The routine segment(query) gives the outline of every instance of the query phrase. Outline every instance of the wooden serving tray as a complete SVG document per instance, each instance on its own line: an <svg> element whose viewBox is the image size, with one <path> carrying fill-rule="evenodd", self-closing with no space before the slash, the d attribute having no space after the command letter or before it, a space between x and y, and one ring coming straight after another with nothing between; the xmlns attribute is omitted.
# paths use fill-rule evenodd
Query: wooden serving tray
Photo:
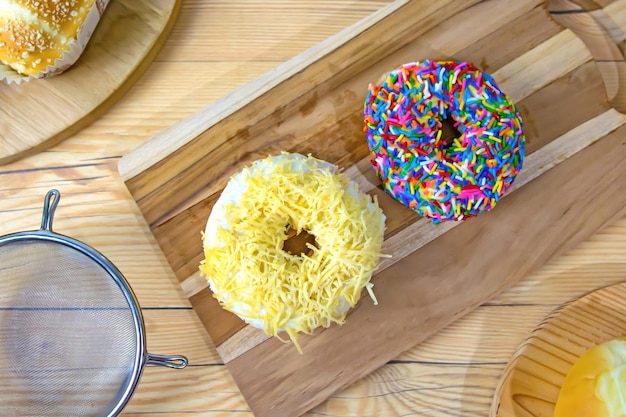
<svg viewBox="0 0 626 417"><path fill-rule="evenodd" d="M561 386L567 374L574 363L586 350L601 343L626 335L626 282L594 291L556 310L537 327L522 344L507 367L501 380L498 385L490 413L490 417L529 417L552 416Z"/></svg>
<svg viewBox="0 0 626 417"><path fill-rule="evenodd" d="M34 80L20 85L0 83L0 165L42 150L59 142L72 135L96 119L129 90L155 57L169 34L180 8L180 0L111 0L82 55L73 67L60 75L48 79Z"/></svg>
<svg viewBox="0 0 626 417"><path fill-rule="evenodd" d="M612 107L591 50L573 31L553 20L544 1L404 0L392 4L152 138L123 157L119 165L121 175L248 404L257 417L298 416L462 316L588 236L626 210L626 156L624 116ZM376 195L388 219L383 251L393 256L383 261L373 280L380 305L374 306L367 296L351 312L345 325L332 327L300 339L305 355L299 355L293 345L270 339L218 306L197 268L203 256L200 236L212 207L230 176L254 160L283 151L309 153L338 165L367 192ZM503 90L517 103L524 119L528 157L514 187L493 211L462 223L434 225L385 195L370 166L361 115L368 83L402 63L428 58L465 60L492 74Z"/></svg>

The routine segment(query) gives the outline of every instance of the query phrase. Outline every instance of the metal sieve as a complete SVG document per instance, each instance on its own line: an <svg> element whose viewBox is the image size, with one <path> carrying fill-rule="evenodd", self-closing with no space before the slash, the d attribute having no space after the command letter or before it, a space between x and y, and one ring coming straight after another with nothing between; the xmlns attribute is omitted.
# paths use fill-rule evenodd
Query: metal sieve
<svg viewBox="0 0 626 417"><path fill-rule="evenodd" d="M124 277L112 263L97 251L81 242L52 231L52 220L61 195L57 190L50 190L45 197L40 230L16 233L0 237L0 416L99 416L116 416L128 402L137 385L145 365L159 365L175 368L184 368L187 364L186 357L152 355L147 352L143 319L137 299Z"/></svg>

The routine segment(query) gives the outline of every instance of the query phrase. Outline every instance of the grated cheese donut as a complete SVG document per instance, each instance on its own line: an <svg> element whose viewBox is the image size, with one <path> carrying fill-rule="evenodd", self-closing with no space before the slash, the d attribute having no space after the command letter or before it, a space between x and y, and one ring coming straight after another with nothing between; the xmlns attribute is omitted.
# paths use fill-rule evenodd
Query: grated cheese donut
<svg viewBox="0 0 626 417"><path fill-rule="evenodd" d="M358 190L358 186L333 165L310 156L284 153L256 161L231 178L214 206L208 219L203 237L205 259L200 263L200 270L206 277L213 293L223 307L269 335L279 337L284 330L301 353L297 338L298 332L309 333L321 326L327 327L334 323L342 324L349 309L357 303L364 287L376 304L370 280L378 264L383 238L385 217L376 200ZM308 253L294 255L283 248L289 228L297 233L306 232L314 237L315 243L307 243Z"/></svg>
<svg viewBox="0 0 626 417"><path fill-rule="evenodd" d="M372 158L372 164L386 191L395 199L425 217L430 217L435 224L445 220L462 220L492 209L513 183L523 164L525 139L522 129L522 120L517 108L500 89L493 78L466 62L424 60L406 64L390 72L379 85L370 85L364 108L365 133ZM443 121L451 119L461 135L448 144L442 137Z"/></svg>

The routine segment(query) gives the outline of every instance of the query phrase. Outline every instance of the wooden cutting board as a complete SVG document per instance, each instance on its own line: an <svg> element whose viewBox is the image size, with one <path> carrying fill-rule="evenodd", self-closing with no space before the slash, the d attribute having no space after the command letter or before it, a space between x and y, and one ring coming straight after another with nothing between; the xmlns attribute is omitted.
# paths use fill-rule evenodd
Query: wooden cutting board
<svg viewBox="0 0 626 417"><path fill-rule="evenodd" d="M35 80L20 85L0 83L0 164L7 163L51 146L72 135L99 117L131 88L156 55L170 32L180 8L180 0L111 0L92 36L87 47L76 64L69 70L54 78Z"/></svg>
<svg viewBox="0 0 626 417"><path fill-rule="evenodd" d="M553 20L544 1L404 0L392 4L141 144L120 160L119 171L185 291L255 416L297 416L426 338L581 241L626 210L626 156L624 116L612 108L593 53L574 32ZM293 346L265 336L218 306L197 270L203 255L200 235L212 207L230 176L252 161L282 151L309 153L338 165L367 192L376 195L388 219L383 251L393 256L384 260L373 279L378 307L365 296L343 324L300 338L305 355L299 355ZM401 63L428 58L471 61L492 76L518 105L524 119L528 157L512 191L490 212L464 222L435 226L385 195L370 166L361 115L368 84Z"/></svg>
<svg viewBox="0 0 626 417"><path fill-rule="evenodd" d="M490 417L529 417L552 416L559 392L565 377L576 360L587 350L606 341L626 336L626 284L622 283L594 291L555 311L540 324L522 344L507 367L497 389L490 413Z"/></svg>

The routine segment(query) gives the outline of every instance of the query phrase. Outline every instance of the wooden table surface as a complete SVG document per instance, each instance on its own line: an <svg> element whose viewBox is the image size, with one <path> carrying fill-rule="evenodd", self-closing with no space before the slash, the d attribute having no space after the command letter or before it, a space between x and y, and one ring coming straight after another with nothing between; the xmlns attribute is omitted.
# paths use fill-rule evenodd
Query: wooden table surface
<svg viewBox="0 0 626 417"><path fill-rule="evenodd" d="M124 273L141 302L147 329L148 351L159 354L185 354L191 363L182 371L147 366L138 388L123 414L127 416L253 416L224 366L211 341L191 307L116 169L119 158L142 141L381 7L390 0L183 0L181 13L172 34L156 60L128 94L96 122L54 148L0 167L0 234L39 228L44 193L57 187L63 195L53 224L56 231L79 239L101 251ZM564 255L442 331L309 412L306 416L487 416L499 378L514 351L536 325L556 307L597 288L626 280L626 217L622 217Z"/></svg>

